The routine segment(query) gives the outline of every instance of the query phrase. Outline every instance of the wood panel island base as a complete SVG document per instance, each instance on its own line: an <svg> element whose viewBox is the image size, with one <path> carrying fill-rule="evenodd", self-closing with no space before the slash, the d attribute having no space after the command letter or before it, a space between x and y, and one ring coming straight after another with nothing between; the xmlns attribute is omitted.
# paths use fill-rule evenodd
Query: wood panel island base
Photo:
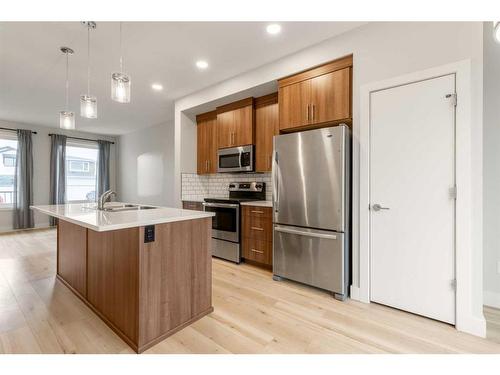
<svg viewBox="0 0 500 375"><path fill-rule="evenodd" d="M57 278L63 283L89 307L116 333L136 351L140 353L197 320L213 311L212 302L211 219L207 214L200 218L113 230L93 230L59 217L57 231ZM115 216L119 213L107 213Z"/></svg>

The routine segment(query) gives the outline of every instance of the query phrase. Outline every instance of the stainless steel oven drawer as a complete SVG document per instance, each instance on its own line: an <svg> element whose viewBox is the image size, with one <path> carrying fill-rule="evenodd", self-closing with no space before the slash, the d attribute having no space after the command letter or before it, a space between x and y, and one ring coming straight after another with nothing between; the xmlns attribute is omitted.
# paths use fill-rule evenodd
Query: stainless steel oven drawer
<svg viewBox="0 0 500 375"><path fill-rule="evenodd" d="M241 255L240 244L228 241L220 240L212 237L212 255L216 257L231 261L236 263L240 263L241 259Z"/></svg>
<svg viewBox="0 0 500 375"><path fill-rule="evenodd" d="M337 298L342 299L347 298L348 278L348 258L346 250L347 246L343 233L274 224L273 230L273 275L296 281L330 291L335 293Z"/></svg>

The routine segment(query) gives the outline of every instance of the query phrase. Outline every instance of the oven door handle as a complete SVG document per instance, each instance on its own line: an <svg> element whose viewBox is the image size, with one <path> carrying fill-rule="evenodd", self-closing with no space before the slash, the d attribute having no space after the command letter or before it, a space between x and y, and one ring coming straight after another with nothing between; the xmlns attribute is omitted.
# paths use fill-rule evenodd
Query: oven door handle
<svg viewBox="0 0 500 375"><path fill-rule="evenodd" d="M239 204L233 204L215 203L211 203L203 202L202 205L208 207L214 207L231 208L239 208Z"/></svg>

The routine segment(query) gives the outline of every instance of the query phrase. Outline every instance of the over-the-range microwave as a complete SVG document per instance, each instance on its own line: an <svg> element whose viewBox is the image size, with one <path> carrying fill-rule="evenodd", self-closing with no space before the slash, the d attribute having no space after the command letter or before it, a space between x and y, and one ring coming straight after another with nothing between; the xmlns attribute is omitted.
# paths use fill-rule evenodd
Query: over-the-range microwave
<svg viewBox="0 0 500 375"><path fill-rule="evenodd" d="M217 154L218 158L217 162L218 167L217 171L221 173L228 172L253 172L254 168L254 154L253 145L246 145L248 146L230 147L232 148L219 149Z"/></svg>

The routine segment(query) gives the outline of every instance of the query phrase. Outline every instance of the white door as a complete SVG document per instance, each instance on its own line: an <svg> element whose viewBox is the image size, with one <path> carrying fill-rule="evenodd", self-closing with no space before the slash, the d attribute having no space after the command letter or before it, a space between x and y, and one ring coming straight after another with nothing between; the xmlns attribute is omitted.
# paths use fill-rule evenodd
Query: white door
<svg viewBox="0 0 500 375"><path fill-rule="evenodd" d="M440 77L370 93L370 143L370 212L371 234L371 301L383 304L453 324L455 320L455 291L453 283L455 272L455 203L453 192L455 181L455 108L452 97L446 95L455 93L455 74ZM376 203L383 208L377 210Z"/></svg>

